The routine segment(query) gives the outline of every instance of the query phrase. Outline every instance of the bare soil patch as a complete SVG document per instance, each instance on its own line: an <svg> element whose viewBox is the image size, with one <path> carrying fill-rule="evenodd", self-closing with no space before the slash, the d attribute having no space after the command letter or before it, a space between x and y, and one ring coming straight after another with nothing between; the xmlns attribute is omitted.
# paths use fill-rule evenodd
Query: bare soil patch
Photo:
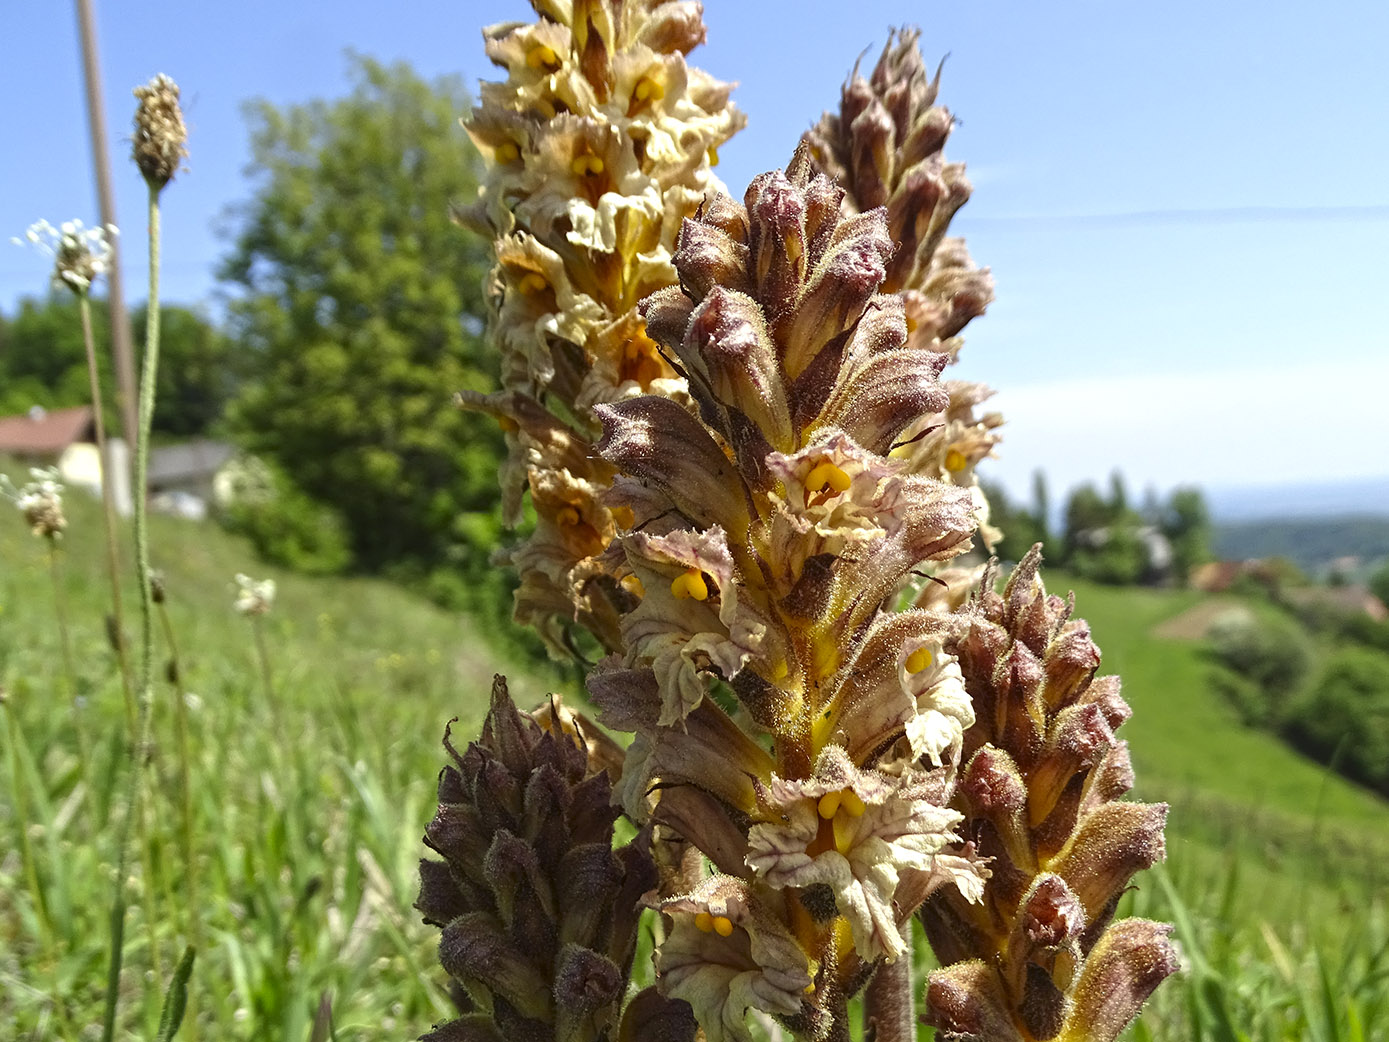
<svg viewBox="0 0 1389 1042"><path fill-rule="evenodd" d="M1205 638L1216 621L1233 612L1248 611L1236 599L1220 597L1207 599L1174 617L1159 624L1153 628L1152 633L1157 638L1175 640L1199 640Z"/></svg>

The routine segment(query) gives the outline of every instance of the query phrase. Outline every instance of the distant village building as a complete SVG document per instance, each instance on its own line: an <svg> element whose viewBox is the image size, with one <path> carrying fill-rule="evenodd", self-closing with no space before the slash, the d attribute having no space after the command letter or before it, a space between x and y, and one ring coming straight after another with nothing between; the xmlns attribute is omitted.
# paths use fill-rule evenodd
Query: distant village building
<svg viewBox="0 0 1389 1042"><path fill-rule="evenodd" d="M1131 530L1134 537L1142 548L1144 557L1143 580L1150 583L1164 583L1171 579L1175 556L1171 541L1156 525L1142 525ZM1114 537L1114 528L1109 526L1078 530L1074 537L1076 545L1092 551L1102 550Z"/></svg>
<svg viewBox="0 0 1389 1042"><path fill-rule="evenodd" d="M1299 608L1321 608L1343 615L1363 614L1376 621L1389 620L1389 608L1364 586L1350 584L1339 586L1309 585L1292 585L1282 582L1279 569L1275 563L1260 559L1242 561L1221 561L1202 564L1192 570L1190 584L1193 588L1209 593L1228 592L1241 578L1251 579L1277 592L1286 602Z"/></svg>
<svg viewBox="0 0 1389 1042"><path fill-rule="evenodd" d="M95 442L93 411L88 405L50 411L36 405L26 413L16 416L0 417L0 453L36 465L57 465L64 452L74 444Z"/></svg>
<svg viewBox="0 0 1389 1042"><path fill-rule="evenodd" d="M107 446L112 466L103 466L95 441L94 411L88 406L49 410L37 406L18 416L0 417L0 456L9 456L31 466L56 466L64 485L100 495L104 475L108 470L116 476L112 489L118 512L127 517L131 512L131 475L129 454L122 438L108 437ZM206 516L216 474L236 453L231 444L203 439L151 448L147 486L154 508L196 520Z"/></svg>
<svg viewBox="0 0 1389 1042"><path fill-rule="evenodd" d="M1229 591L1240 579L1249 578L1271 588L1279 586L1279 572L1276 567L1260 558L1243 561L1215 561L1203 563L1193 568L1189 577L1189 584L1192 588L1209 593L1219 593Z"/></svg>
<svg viewBox="0 0 1389 1042"><path fill-rule="evenodd" d="M231 444L205 439L199 439L188 442L152 448L148 469L148 485L152 504L161 511L196 520L206 517L213 494L215 476L235 454L235 448Z"/></svg>
<svg viewBox="0 0 1389 1042"><path fill-rule="evenodd" d="M95 417L90 405L50 410L35 406L23 414L0 418L0 453L31 465L57 467L64 486L85 489L95 495L101 495L103 475L108 470L116 476L112 489L114 505L120 516L129 516L132 511L129 458L124 441L119 438L108 438L107 447L112 466L103 466L95 441Z"/></svg>
<svg viewBox="0 0 1389 1042"><path fill-rule="evenodd" d="M1315 607L1326 608L1333 612L1346 615L1365 614L1378 623L1389 618L1389 610L1383 602L1365 587L1353 585L1339 586L1314 586L1289 588L1283 592L1287 600L1300 607Z"/></svg>

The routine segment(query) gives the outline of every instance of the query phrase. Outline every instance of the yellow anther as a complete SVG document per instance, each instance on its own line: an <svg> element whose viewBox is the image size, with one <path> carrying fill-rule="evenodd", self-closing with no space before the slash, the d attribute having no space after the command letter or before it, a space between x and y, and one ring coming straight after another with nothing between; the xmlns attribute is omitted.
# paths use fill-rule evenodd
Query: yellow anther
<svg viewBox="0 0 1389 1042"><path fill-rule="evenodd" d="M866 812L866 806L862 799L851 789L846 788L842 792L841 808L854 818L860 817Z"/></svg>
<svg viewBox="0 0 1389 1042"><path fill-rule="evenodd" d="M843 795L843 791L832 791L823 795L818 802L818 812L820 817L826 820L832 819L840 807Z"/></svg>
<svg viewBox="0 0 1389 1042"><path fill-rule="evenodd" d="M637 596L644 596L644 587L639 577L634 574L630 574L623 577L620 581L622 587L631 593Z"/></svg>
<svg viewBox="0 0 1389 1042"><path fill-rule="evenodd" d="M678 599L694 599L700 601L706 600L710 594L700 569L690 568L673 580L671 586L671 592Z"/></svg>
<svg viewBox="0 0 1389 1042"><path fill-rule="evenodd" d="M661 100L664 96L664 88L656 81L648 77L642 77L637 83L633 91L633 99L638 102L645 102L651 100Z"/></svg>
<svg viewBox="0 0 1389 1042"><path fill-rule="evenodd" d="M497 163L510 163L516 161L520 156L520 149L514 142L506 141L497 147L494 151L494 158Z"/></svg>
<svg viewBox="0 0 1389 1042"><path fill-rule="evenodd" d="M813 981L802 990L806 994L813 994L816 990L816 986Z"/></svg>
<svg viewBox="0 0 1389 1042"><path fill-rule="evenodd" d="M906 657L905 666L908 673L915 674L922 672L932 664L932 655L929 649L921 646Z"/></svg>
<svg viewBox="0 0 1389 1042"><path fill-rule="evenodd" d="M701 932L710 933L715 929L715 920L708 912L700 912L695 917L694 921L696 926Z"/></svg>
<svg viewBox="0 0 1389 1042"><path fill-rule="evenodd" d="M538 272L530 271L525 274L518 283L518 287L523 294L534 295L543 292L549 288L549 284L545 277Z"/></svg>
<svg viewBox="0 0 1389 1042"><path fill-rule="evenodd" d="M711 167L716 167L719 163L719 155L716 147L710 146L707 151L708 162Z"/></svg>
<svg viewBox="0 0 1389 1042"><path fill-rule="evenodd" d="M730 918L719 916L713 918L713 928L716 933L723 937L729 937L735 928Z"/></svg>
<svg viewBox="0 0 1389 1042"><path fill-rule="evenodd" d="M526 58L526 62L529 67L535 70L552 71L558 67L560 63L559 57L553 49L546 45L541 44L528 51Z"/></svg>
<svg viewBox="0 0 1389 1042"><path fill-rule="evenodd" d="M952 448L947 452L944 464L946 469L952 473L957 473L965 469L968 465L968 461L965 455L958 450Z"/></svg>
<svg viewBox="0 0 1389 1042"><path fill-rule="evenodd" d="M564 506L556 514L556 522L561 525L570 526L577 524L580 520L580 515L578 510L572 506Z"/></svg>
<svg viewBox="0 0 1389 1042"><path fill-rule="evenodd" d="M601 174L606 167L601 157L589 154L575 156L571 163L571 171L578 177Z"/></svg>
<svg viewBox="0 0 1389 1042"><path fill-rule="evenodd" d="M851 484L851 480L848 474L832 462L824 461L811 469L805 480L805 488L811 492L819 492L828 486L835 494L847 491Z"/></svg>
<svg viewBox="0 0 1389 1042"><path fill-rule="evenodd" d="M497 418L498 424L502 431L509 433L519 430L519 425L517 421L508 416L501 416Z"/></svg>

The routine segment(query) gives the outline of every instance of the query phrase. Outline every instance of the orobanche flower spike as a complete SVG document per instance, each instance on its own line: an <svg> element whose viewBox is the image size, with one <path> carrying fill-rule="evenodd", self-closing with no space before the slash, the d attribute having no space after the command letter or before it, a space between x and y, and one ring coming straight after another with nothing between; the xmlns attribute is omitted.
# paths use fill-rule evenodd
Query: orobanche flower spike
<svg viewBox="0 0 1389 1042"><path fill-rule="evenodd" d="M1159 983L1178 968L1167 925L1136 919L1112 922L1118 900L1136 873L1163 859L1166 806L1118 801L1134 783L1127 747L1113 732L1131 715L1115 677L1095 678L1100 656L1083 621L1071 619L1072 605L1046 592L1038 573L1041 552L1036 547L1012 572L1001 596L985 582L955 646L977 721L965 734L966 761L954 801L992 870L982 905L968 905L942 891L926 904L921 915L934 952L947 967L930 975L927 1014L945 1039L981 1037L1002 1042L1063 1039L1113 1042Z"/></svg>
<svg viewBox="0 0 1389 1042"><path fill-rule="evenodd" d="M1164 808L1119 801L1133 780L1115 729L1129 713L1071 606L1044 594L1034 551L996 595L992 566L961 570L956 560L992 535L973 470L994 449L1000 418L976 413L988 389L940 379L960 350L959 332L992 299L992 279L946 231L970 192L961 167L941 157L951 124L909 31L894 34L870 76L851 75L839 107L804 137L786 169L761 175L735 200L709 174L712 149L739 125L723 87L689 70L682 56L704 36L697 3L536 2L540 22L487 29L489 52L510 78L486 87L469 129L496 166L470 219L496 237L492 330L504 349L503 390L464 403L496 415L510 432L509 509L528 485L539 526L510 556L522 575L516 613L563 650L577 626L605 651L586 684L603 726L633 735L625 749L557 702L521 715L499 679L484 734L441 775L439 811L426 840L445 860L423 863L420 909L443 930L440 954L465 1015L426 1036L434 1041L503 1038L749 1042L773 1029L802 1041L848 1042L850 1000L864 993L865 1037L891 1042L915 1038L912 918L919 913L940 964L924 994L940 1038L1110 1042L1176 962L1164 925L1112 918L1132 875L1162 857ZM626 1000L640 903L653 917L655 985ZM614 852L611 827L625 813L636 837Z"/></svg>
<svg viewBox="0 0 1389 1042"><path fill-rule="evenodd" d="M508 455L502 474L504 517L519 522L522 493L528 488L537 519L535 531L505 556L519 574L515 619L536 629L558 655L572 655L576 626L609 652L619 649L618 617L630 602L600 558L627 517L602 502L614 471L591 452L598 432L591 406L647 392L680 397L684 385L643 330L634 306L646 295L676 281L670 258L681 223L719 183L712 173L719 148L745 121L727 102L731 87L688 65L684 56L705 39L699 4L684 2L596 0L533 1L541 20L534 24L507 23L484 30L487 54L508 76L504 82L482 84L480 103L465 124L481 152L493 161L478 203L458 213L463 223L494 238L497 264L489 280L490 331L503 356L500 393L459 395L461 404L493 414L507 433Z"/></svg>

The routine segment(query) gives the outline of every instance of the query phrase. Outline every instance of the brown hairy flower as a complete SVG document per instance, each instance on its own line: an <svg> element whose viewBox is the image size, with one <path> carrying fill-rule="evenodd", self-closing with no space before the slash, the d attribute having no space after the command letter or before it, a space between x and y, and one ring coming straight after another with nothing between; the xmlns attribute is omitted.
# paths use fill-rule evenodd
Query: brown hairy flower
<svg viewBox="0 0 1389 1042"><path fill-rule="evenodd" d="M757 176L739 200L722 193L710 173L714 147L739 125L723 86L685 66L684 54L704 37L698 3L534 0L540 21L487 29L488 53L508 79L485 87L469 132L495 163L478 203L462 216L495 240L491 327L504 355L501 392L460 397L508 431L505 511L515 519L527 488L538 520L533 535L509 553L522 575L516 614L563 651L583 629L607 652L587 680L603 725L634 735L624 751L564 711L525 720L498 694L482 739L445 771L429 841L447 860L423 864L420 908L445 930L440 959L478 1008L430 1039L566 1038L662 1039L748 1042L772 1020L801 1040L848 1042L848 1001L864 989L869 1036L898 1042L912 1031L910 917L920 912L942 968L929 979L928 1014L945 1039L1111 1041L1175 962L1163 925L1110 919L1131 876L1162 857L1165 808L1121 801L1133 778L1115 730L1129 713L1114 682L1094 679L1099 653L1066 604L1044 593L1032 554L996 595L993 570L950 567L989 527L974 468L993 451L999 417L977 411L988 389L940 377L959 352L958 333L992 298L992 280L945 231L970 192L961 168L941 156L950 125L909 31L892 37L871 77L852 76L839 109L804 138L787 168ZM571 877L578 850L606 865L618 805L639 829L626 868L643 876L643 904L661 913L654 989L620 1007L628 964L610 949L619 937L559 930L573 945L551 944L565 896L585 922L635 923L624 885L600 873Z"/></svg>
<svg viewBox="0 0 1389 1042"><path fill-rule="evenodd" d="M133 157L147 183L156 191L162 189L174 176L188 154L186 146L187 132L179 101L180 87L169 77L161 72L146 85L134 88L133 94L139 102L134 120Z"/></svg>
<svg viewBox="0 0 1389 1042"><path fill-rule="evenodd" d="M1043 1040L1058 1037L1113 1042L1160 981L1178 967L1166 926L1138 919L1111 923L1120 896L1135 874L1165 858L1163 828L1168 807L1120 801L1134 781L1126 746L1113 732L1131 715L1115 677L1095 677L1101 658L1084 622L1071 618L1072 605L1046 592L1039 576L1040 546L1014 569L1001 595L994 592L988 575L969 611L967 628L953 643L977 719L964 735L965 762L953 804L965 817L962 830L992 862L982 904L973 905L942 889L923 907L921 915L934 951L946 968L931 974L927 1015L947 1039Z"/></svg>

